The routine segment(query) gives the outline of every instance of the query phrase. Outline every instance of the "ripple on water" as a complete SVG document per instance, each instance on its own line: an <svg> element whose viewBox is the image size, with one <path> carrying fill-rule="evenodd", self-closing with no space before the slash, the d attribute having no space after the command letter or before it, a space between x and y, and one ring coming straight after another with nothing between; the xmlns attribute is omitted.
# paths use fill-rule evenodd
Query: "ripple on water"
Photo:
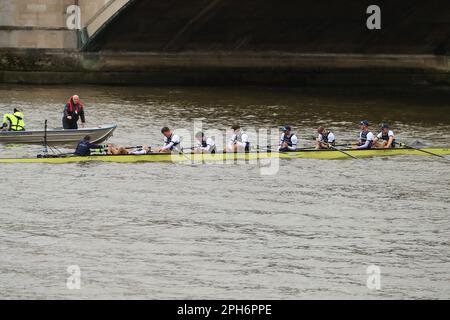
<svg viewBox="0 0 450 320"><path fill-rule="evenodd" d="M448 250L450 236L448 191L450 167L443 161L429 157L370 158L366 161L321 161L304 159L281 161L278 173L272 176L262 176L257 165L197 165L149 163L133 164L2 165L2 213L0 217L0 289L3 298L269 298L449 298L448 273L450 262ZM340 140L352 139L357 131L353 124L362 117L385 122L377 113L367 114L359 106L393 106L388 120L395 125L402 140L410 141L418 137L432 144L445 143L450 137L447 129L449 121L436 114L438 110L448 111L449 106L431 99L423 118L418 117L423 101L419 97L415 103L405 98L381 97L372 99L338 93L334 95L284 89L192 88L26 87L8 87L0 86L1 110L17 106L24 109L30 127L39 128L44 117L58 127L63 103L73 91L81 92L87 106L88 121L93 124L116 122L120 125L111 141L120 144L157 142L161 140L159 128L166 124L179 127L188 126L194 118L203 118L207 127L226 127L238 120L251 126L278 126L286 122L296 125L303 144L311 144L305 138L313 135L318 122L329 124L339 135ZM76 292L65 289L66 267L75 264L82 268L82 290ZM366 267L373 264L380 266L382 273L382 290L374 292L366 288ZM2 156L34 155L41 147L0 146Z"/></svg>

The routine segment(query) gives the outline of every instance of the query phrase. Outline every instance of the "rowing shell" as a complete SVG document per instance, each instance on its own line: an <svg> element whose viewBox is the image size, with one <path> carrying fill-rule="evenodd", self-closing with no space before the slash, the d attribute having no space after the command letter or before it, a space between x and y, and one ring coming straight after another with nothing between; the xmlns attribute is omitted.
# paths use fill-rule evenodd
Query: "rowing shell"
<svg viewBox="0 0 450 320"><path fill-rule="evenodd" d="M183 154L157 153L145 155L95 155L83 157L73 156L41 158L0 158L0 163L43 163L58 164L84 162L92 162L96 161L103 162L127 163L148 162L184 162L188 161L197 162L232 162L238 160L243 160L247 161L252 160L269 159L273 158L290 159L306 158L313 159L327 159L331 160L344 159L349 159L349 157L341 152L333 150L304 150L300 151L286 153L272 152L229 153L205 154ZM344 150L349 154L357 158L397 156L398 155L423 156L430 156L429 154L416 150L405 148L396 148L392 149L351 150ZM450 155L450 148L424 148L423 150L440 155Z"/></svg>

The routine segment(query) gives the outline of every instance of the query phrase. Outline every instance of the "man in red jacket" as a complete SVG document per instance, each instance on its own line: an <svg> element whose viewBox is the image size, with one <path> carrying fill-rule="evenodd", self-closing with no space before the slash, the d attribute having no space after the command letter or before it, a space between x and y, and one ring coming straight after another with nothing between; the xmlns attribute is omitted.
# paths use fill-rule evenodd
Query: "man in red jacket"
<svg viewBox="0 0 450 320"><path fill-rule="evenodd" d="M62 120L64 129L78 129L78 125L77 123L80 118L81 120L81 127L84 128L85 122L84 107L80 100L78 95L73 95L69 100L65 106L64 111L63 118Z"/></svg>

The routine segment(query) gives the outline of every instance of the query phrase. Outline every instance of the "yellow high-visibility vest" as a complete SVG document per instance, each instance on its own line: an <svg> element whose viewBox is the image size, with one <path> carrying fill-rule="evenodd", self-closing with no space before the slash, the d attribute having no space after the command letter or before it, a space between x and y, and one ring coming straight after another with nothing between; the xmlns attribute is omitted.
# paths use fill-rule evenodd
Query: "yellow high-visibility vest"
<svg viewBox="0 0 450 320"><path fill-rule="evenodd" d="M24 117L22 113L20 112L16 112L13 114L5 114L3 118L3 126L5 126L5 125L9 127L8 131L21 131L25 130L25 126Z"/></svg>

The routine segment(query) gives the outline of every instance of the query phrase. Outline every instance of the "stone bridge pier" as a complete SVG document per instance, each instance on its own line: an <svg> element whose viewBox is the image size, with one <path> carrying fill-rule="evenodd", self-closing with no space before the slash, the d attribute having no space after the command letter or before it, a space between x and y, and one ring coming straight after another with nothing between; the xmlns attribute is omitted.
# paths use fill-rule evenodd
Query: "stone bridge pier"
<svg viewBox="0 0 450 320"><path fill-rule="evenodd" d="M0 48L30 48L53 49L77 49L83 44L79 29L87 31L81 35L89 36L93 34L129 1L123 0L0 0Z"/></svg>

